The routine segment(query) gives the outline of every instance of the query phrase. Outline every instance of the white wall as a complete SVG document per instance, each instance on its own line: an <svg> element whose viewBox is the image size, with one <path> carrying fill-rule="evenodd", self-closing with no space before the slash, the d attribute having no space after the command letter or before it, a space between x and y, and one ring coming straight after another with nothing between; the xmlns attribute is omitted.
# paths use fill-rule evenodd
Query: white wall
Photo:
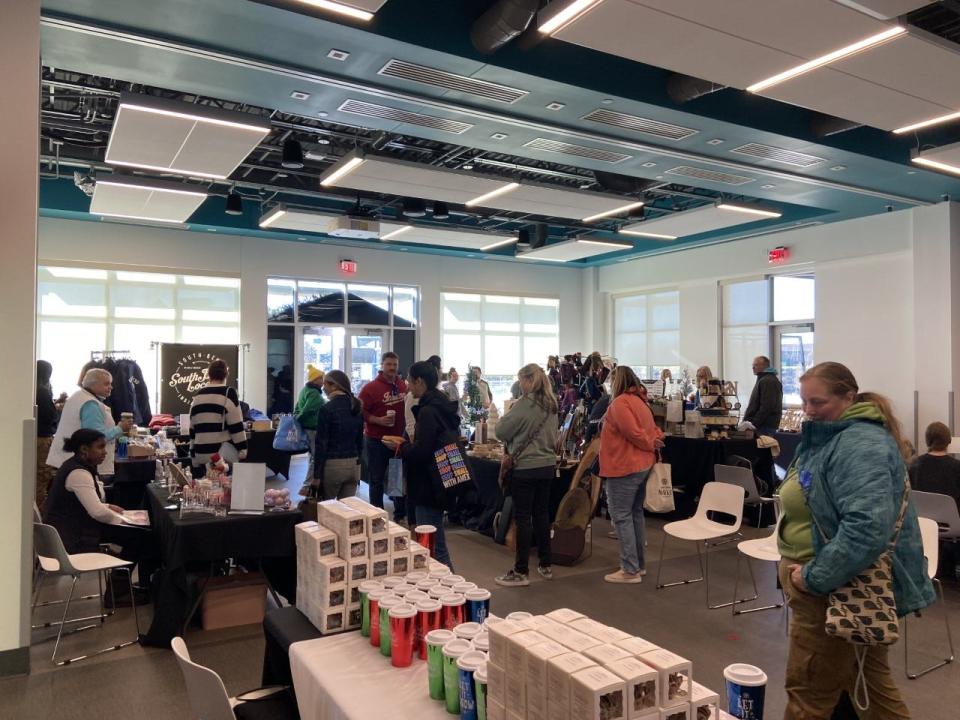
<svg viewBox="0 0 960 720"><path fill-rule="evenodd" d="M323 279L339 279L338 261L347 257L358 262L360 271L349 279L357 282L415 284L421 288L421 326L419 336L419 356L426 357L439 351L439 301L442 290L461 289L558 297L560 301L560 350L567 353L585 349L590 338L584 336L582 270L384 250L285 241L109 223L41 218L39 229L40 264L87 262L100 266L106 263L150 269L171 269L183 272L231 274L241 278L241 342L252 344L247 359L247 396L252 404L263 403L266 396L266 280L272 276Z"/></svg>

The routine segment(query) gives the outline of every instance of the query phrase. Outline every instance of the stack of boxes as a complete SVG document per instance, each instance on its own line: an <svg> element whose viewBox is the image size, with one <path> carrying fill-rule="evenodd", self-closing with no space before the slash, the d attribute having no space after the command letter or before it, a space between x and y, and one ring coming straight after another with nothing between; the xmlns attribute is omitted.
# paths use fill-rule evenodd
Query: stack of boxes
<svg viewBox="0 0 960 720"><path fill-rule="evenodd" d="M303 522L296 527L297 563L297 608L324 634L359 628L361 623L359 587L363 581L404 574L415 569L430 569L431 561L428 550L411 540L409 531L388 519L387 512L355 497L320 502L317 506L318 522Z"/></svg>
<svg viewBox="0 0 960 720"><path fill-rule="evenodd" d="M571 610L561 609L544 616L535 616L518 620L500 620L486 625L489 635L489 657L487 667L487 717L492 720L719 720L718 694L692 681L692 665L688 660L641 639L597 622Z"/></svg>

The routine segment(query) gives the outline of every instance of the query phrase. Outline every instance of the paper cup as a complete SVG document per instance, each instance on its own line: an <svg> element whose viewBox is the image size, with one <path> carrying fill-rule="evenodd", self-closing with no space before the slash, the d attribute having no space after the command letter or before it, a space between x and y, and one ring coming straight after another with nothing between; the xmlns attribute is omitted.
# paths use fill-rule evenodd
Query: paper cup
<svg viewBox="0 0 960 720"><path fill-rule="evenodd" d="M407 584L414 585L427 578L427 573L423 571L414 571L412 572L408 572L405 577L405 581Z"/></svg>
<svg viewBox="0 0 960 720"><path fill-rule="evenodd" d="M432 588L440 585L439 580L434 578L427 578L420 581L416 584L417 589L422 591L427 592Z"/></svg>
<svg viewBox="0 0 960 720"><path fill-rule="evenodd" d="M460 695L459 672L457 662L461 656L473 649L468 640L454 639L447 642L443 647L442 653L443 657L443 672L444 694L447 712L457 715L460 711Z"/></svg>
<svg viewBox="0 0 960 720"><path fill-rule="evenodd" d="M403 604L403 600L395 596L391 595L380 600L379 605L379 646L381 654L385 657L391 657L391 628L389 620L389 611L399 605Z"/></svg>
<svg viewBox="0 0 960 720"><path fill-rule="evenodd" d="M468 620L472 622L484 623L489 614L489 610L491 594L490 591L482 588L476 588L465 592L465 598L467 602L467 612Z"/></svg>
<svg viewBox="0 0 960 720"><path fill-rule="evenodd" d="M389 609L389 618L391 637L391 664L396 667L409 667L412 661L414 652L416 618L417 614L416 608L409 604L401 604Z"/></svg>
<svg viewBox="0 0 960 720"><path fill-rule="evenodd" d="M464 596L452 593L443 596L440 600L443 607L442 623L445 629L451 630L465 621L465 615L466 601Z"/></svg>
<svg viewBox="0 0 960 720"><path fill-rule="evenodd" d="M450 574L440 578L440 583L444 586L448 588L452 589L455 584L461 583L465 581L463 577L459 575Z"/></svg>
<svg viewBox="0 0 960 720"><path fill-rule="evenodd" d="M359 590L361 609L361 635L368 638L370 634L370 623L369 592L373 590L382 590L381 583L374 581L366 581L360 584Z"/></svg>
<svg viewBox="0 0 960 720"><path fill-rule="evenodd" d="M418 590L410 590L404 594L404 598L406 602L413 604L421 600L428 599L429 595L425 592Z"/></svg>
<svg viewBox="0 0 960 720"><path fill-rule="evenodd" d="M760 669L749 664L737 663L727 666L724 670L728 712L741 720L762 720L764 712L765 689L767 682L767 675Z"/></svg>
<svg viewBox="0 0 960 720"><path fill-rule="evenodd" d="M430 569L428 577L440 580L441 578L452 574L452 570L445 566Z"/></svg>
<svg viewBox="0 0 960 720"><path fill-rule="evenodd" d="M441 585L436 586L431 588L427 591L429 596L434 599L440 599L449 594L451 594L450 589L446 587Z"/></svg>
<svg viewBox="0 0 960 720"><path fill-rule="evenodd" d="M487 663L483 662L478 665L474 672L474 682L476 701L476 706L477 720L487 720L486 708L487 680Z"/></svg>
<svg viewBox="0 0 960 720"><path fill-rule="evenodd" d="M398 586L405 584L405 580L398 576L390 576L384 578L380 581L383 587L391 591Z"/></svg>
<svg viewBox="0 0 960 720"><path fill-rule="evenodd" d="M469 591L478 588L477 584L472 582L465 581L456 584L452 586L452 591L460 594L464 594Z"/></svg>
<svg viewBox="0 0 960 720"><path fill-rule="evenodd" d="M416 627L417 639L416 651L421 659L427 659L426 636L431 632L442 628L442 605L438 600L426 599L418 602L416 606L418 614Z"/></svg>
<svg viewBox="0 0 960 720"><path fill-rule="evenodd" d="M475 649L485 652L489 652L489 635L486 630L483 630L471 639L474 645Z"/></svg>
<svg viewBox="0 0 960 720"><path fill-rule="evenodd" d="M486 654L475 651L470 651L461 655L457 661L459 688L460 720L478 720L477 711L477 702L474 675L477 668L486 662Z"/></svg>
<svg viewBox="0 0 960 720"><path fill-rule="evenodd" d="M456 637L472 641L474 638L482 632L482 628L480 624L475 622L465 622L452 629Z"/></svg>
<svg viewBox="0 0 960 720"><path fill-rule="evenodd" d="M415 540L421 545L427 549L431 557L434 557L435 551L435 540L437 529L434 525L417 525L414 529Z"/></svg>
<svg viewBox="0 0 960 720"><path fill-rule="evenodd" d="M379 607L379 601L385 597L390 595L389 591L383 589L369 591L367 595L369 608L369 630L370 644L374 647L379 647L380 642Z"/></svg>
<svg viewBox="0 0 960 720"><path fill-rule="evenodd" d="M445 700L443 670L443 648L445 644L453 640L455 635L450 631L439 629L428 633L424 639L427 651L429 693L430 699Z"/></svg>

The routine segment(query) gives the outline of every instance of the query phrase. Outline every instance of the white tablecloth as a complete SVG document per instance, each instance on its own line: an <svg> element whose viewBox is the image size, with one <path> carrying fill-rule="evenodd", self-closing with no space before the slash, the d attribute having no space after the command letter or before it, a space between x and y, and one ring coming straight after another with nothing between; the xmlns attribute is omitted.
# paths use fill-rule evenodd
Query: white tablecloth
<svg viewBox="0 0 960 720"><path fill-rule="evenodd" d="M428 692L427 662L415 658L410 668L396 668L357 631L343 634L291 644L288 654L301 720L449 720L452 716L446 713L444 703L430 699Z"/></svg>

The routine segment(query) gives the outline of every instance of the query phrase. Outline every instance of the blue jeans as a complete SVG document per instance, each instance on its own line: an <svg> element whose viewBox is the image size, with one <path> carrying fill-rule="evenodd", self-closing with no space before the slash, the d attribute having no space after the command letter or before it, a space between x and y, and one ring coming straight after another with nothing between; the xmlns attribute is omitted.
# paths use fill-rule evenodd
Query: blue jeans
<svg viewBox="0 0 960 720"><path fill-rule="evenodd" d="M364 436L364 450L366 466L366 477L369 487L370 504L380 508L384 508L384 491L389 460L394 456L394 451L391 450L379 440ZM405 507L405 497L390 497L394 504L394 521L402 520L406 516Z"/></svg>
<svg viewBox="0 0 960 720"><path fill-rule="evenodd" d="M626 573L634 574L645 568L644 547L645 530L643 504L646 484L651 468L626 476L606 479L606 491L608 508L618 536L621 568Z"/></svg>
<svg viewBox="0 0 960 720"><path fill-rule="evenodd" d="M445 540L444 525L444 511L436 508L420 505L415 506L416 521L421 524L428 524L436 527L434 555L436 560L448 566L453 572L453 565L447 547Z"/></svg>

